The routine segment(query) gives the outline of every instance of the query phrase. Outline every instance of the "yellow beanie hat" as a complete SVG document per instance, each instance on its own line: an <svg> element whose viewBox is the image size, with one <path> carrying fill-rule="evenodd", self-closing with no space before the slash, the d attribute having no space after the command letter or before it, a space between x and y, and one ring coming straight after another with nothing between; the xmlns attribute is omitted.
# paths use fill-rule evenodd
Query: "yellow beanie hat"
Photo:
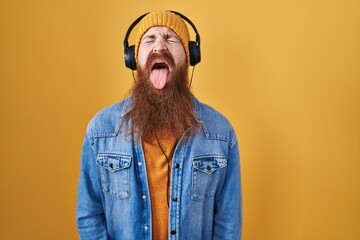
<svg viewBox="0 0 360 240"><path fill-rule="evenodd" d="M188 29L183 19L178 15L170 11L166 10L156 11L148 13L144 18L142 18L138 25L138 29L135 41L135 57L137 61L138 50L142 37L151 27L160 26L168 27L177 34L181 41L183 45L187 58L188 65L190 61L189 51L188 46L190 38Z"/></svg>

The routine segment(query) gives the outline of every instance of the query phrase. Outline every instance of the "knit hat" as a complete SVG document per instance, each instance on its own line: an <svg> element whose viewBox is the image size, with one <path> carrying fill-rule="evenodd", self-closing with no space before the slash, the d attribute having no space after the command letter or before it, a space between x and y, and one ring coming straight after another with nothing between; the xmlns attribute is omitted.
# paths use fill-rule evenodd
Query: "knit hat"
<svg viewBox="0 0 360 240"><path fill-rule="evenodd" d="M188 29L183 19L178 15L170 11L166 10L156 11L148 13L144 18L142 18L138 25L138 29L135 41L135 55L136 61L138 56L138 49L143 35L151 28L157 26L163 26L169 28L177 34L181 41L185 51L187 58L188 65L190 61L190 58L188 46L190 37Z"/></svg>

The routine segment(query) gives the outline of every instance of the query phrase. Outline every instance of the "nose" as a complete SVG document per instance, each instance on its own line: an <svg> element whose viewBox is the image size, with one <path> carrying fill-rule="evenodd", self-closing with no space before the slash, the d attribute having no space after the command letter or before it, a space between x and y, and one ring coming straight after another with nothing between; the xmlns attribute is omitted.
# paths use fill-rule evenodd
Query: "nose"
<svg viewBox="0 0 360 240"><path fill-rule="evenodd" d="M160 35L159 35L156 40L153 48L153 52L161 52L169 50L167 48L165 39Z"/></svg>

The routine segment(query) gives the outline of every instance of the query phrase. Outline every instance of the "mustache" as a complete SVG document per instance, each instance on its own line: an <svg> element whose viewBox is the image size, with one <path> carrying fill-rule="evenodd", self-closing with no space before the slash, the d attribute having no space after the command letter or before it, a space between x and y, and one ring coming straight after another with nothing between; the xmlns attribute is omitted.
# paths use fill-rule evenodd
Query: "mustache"
<svg viewBox="0 0 360 240"><path fill-rule="evenodd" d="M163 61L167 63L169 67L173 67L175 66L175 62L174 59L171 54L167 51L163 51L161 52L153 52L148 56L146 66L147 69L151 69L151 68L156 61Z"/></svg>

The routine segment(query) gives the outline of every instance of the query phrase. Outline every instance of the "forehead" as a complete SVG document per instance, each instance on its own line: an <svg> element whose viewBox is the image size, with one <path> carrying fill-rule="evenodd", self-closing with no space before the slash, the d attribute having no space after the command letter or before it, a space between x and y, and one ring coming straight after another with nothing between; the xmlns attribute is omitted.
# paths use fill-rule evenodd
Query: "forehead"
<svg viewBox="0 0 360 240"><path fill-rule="evenodd" d="M174 31L167 27L161 26L154 26L156 27L152 27L142 36L145 37L151 35L172 35L178 37L178 36Z"/></svg>

